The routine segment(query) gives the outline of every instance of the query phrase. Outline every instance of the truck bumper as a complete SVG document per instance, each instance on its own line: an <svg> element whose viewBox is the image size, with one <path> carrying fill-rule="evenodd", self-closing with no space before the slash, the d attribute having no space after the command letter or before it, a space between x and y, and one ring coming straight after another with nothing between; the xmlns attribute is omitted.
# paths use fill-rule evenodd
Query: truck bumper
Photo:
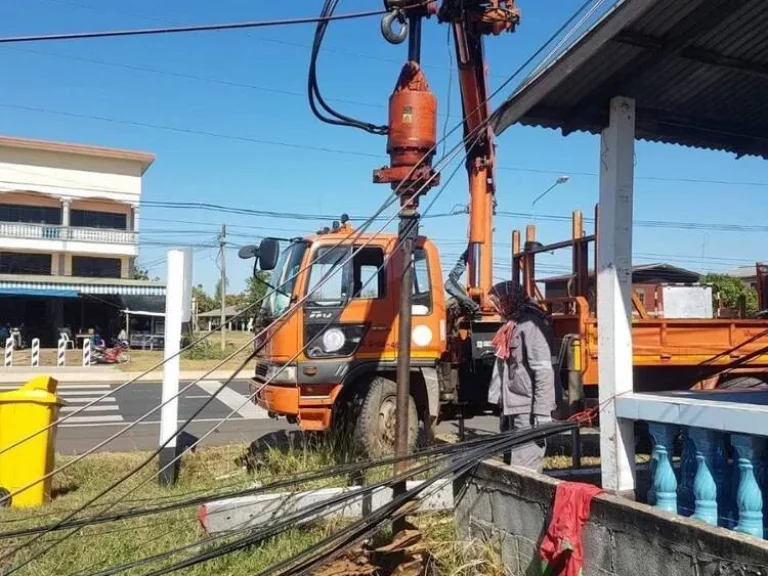
<svg viewBox="0 0 768 576"><path fill-rule="evenodd" d="M250 379L249 385L256 404L270 413L280 416L292 417L296 418L300 429L310 431L328 431L331 426L335 401L342 388L342 384L317 385L307 386L265 384L256 379Z"/></svg>

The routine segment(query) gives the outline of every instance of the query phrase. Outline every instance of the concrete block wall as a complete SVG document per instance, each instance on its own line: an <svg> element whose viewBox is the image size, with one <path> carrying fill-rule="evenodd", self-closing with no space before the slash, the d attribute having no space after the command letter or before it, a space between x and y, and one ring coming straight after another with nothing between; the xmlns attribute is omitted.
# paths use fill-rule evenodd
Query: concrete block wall
<svg viewBox="0 0 768 576"><path fill-rule="evenodd" d="M723 529L709 526L691 519L662 512L646 505L607 495L602 495L593 500L590 518L583 533L585 560L584 576L768 576L768 542ZM500 556L509 575L518 576L539 574L538 545L550 521L550 513L558 480L545 476L491 462L481 464L457 483L455 488L457 521L465 537L482 539L489 543Z"/></svg>

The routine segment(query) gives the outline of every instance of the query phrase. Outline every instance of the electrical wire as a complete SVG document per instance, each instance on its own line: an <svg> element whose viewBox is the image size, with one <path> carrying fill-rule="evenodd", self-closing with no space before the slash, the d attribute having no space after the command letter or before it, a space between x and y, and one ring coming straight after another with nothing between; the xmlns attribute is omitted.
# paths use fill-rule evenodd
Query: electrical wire
<svg viewBox="0 0 768 576"><path fill-rule="evenodd" d="M326 102L321 94L317 78L317 61L319 53L329 22L340 0L325 0L316 28L310 56L310 62L308 74L307 92L309 104L313 113L318 119L327 124L357 128L369 133L385 136L388 132L388 125L378 125L361 121L337 112ZM318 103L322 111L318 109Z"/></svg>
<svg viewBox="0 0 768 576"><path fill-rule="evenodd" d="M196 441L192 446L188 447L172 461L170 462L164 467L158 471L156 475L160 474L177 460L182 457L183 453L193 448L198 443L202 441L211 433L226 421L243 406L238 406L228 415L218 423L207 433ZM45 550L28 559L24 564L25 565L44 554L51 549L75 533L82 528L77 528L59 540L54 544ZM421 189L412 197L408 199L407 203L415 202L419 194L428 189L430 182L428 181L423 184ZM332 268L325 276L318 285L314 288L315 290L319 289L334 271ZM288 364L285 364L279 369L277 374L273 375L271 379L268 379L264 385L268 384L273 379L279 375L279 373L283 371ZM429 209L436 201L439 196L439 193L443 191L447 185L447 181L425 211ZM380 267L380 269L386 265L389 259L397 252L398 248L396 248L385 260ZM329 319L326 327L330 325L337 320L343 309L342 309L337 312L336 318ZM132 489L128 494L129 494L138 489L152 479L151 477ZM299 351L296 356L297 357L318 337L316 336ZM251 397L246 399L243 405L250 402L259 392L259 389L251 395ZM364 249L373 239L371 237L363 246L359 247L357 251ZM373 280L378 275L373 275L364 283L367 284ZM223 386L215 392L211 399L225 387ZM461 145L456 145L452 151L458 151ZM417 221L412 221L408 226L413 226L417 225ZM473 144L469 143L465 150L471 149ZM460 166L459 164L449 180L455 175L455 174ZM188 424L189 420L177 432L177 434ZM437 172L432 175L432 179L436 177ZM24 546L28 545L33 541L28 541ZM134 470L130 475L134 474L138 470ZM76 510L71 516L79 512ZM102 495L109 491L109 489L101 494ZM350 260L353 256L351 254L349 258ZM292 358L288 363L293 362ZM466 151L463 153L466 157ZM81 507L81 511L87 504L85 506ZM18 566L14 571L20 568ZM391 218L395 218L394 214ZM399 243L402 243L402 238ZM308 294L305 298L309 297ZM119 499L115 504L120 501Z"/></svg>
<svg viewBox="0 0 768 576"><path fill-rule="evenodd" d="M264 86L248 83L187 73L130 64L62 54L25 48L7 46L6 49L26 52L32 54L111 67L121 68L129 70L154 74L234 88L239 88L283 96L306 97L306 91L294 90ZM363 107L380 109L385 107L385 104L366 102L344 98L333 97L326 100Z"/></svg>
<svg viewBox="0 0 768 576"><path fill-rule="evenodd" d="M243 142L247 142L285 148L340 154L347 156L355 156L381 159L383 155L350 150L349 151L326 147L246 136L185 128L148 122L121 119L93 114L84 114L66 111L50 109L18 104L0 103L1 108L50 114L79 119L96 120L121 125L153 129L181 134L202 136Z"/></svg>
<svg viewBox="0 0 768 576"><path fill-rule="evenodd" d="M90 502L88 504L92 503L96 499L104 494L110 490L107 490L100 495L98 496ZM40 555L38 553L38 555L34 557L26 562L24 563L26 564L33 560ZM511 81L514 76L509 78L505 84ZM429 157L429 155L425 155L425 159ZM409 200L412 200L416 198L416 196L415 195L414 197ZM539 51L543 50L543 47L539 50ZM135 469L131 474L135 473ZM499 88L500 91L503 88ZM415 225L415 222L411 223ZM18 550L14 550L12 553L16 551ZM14 571L18 569L17 567ZM468 147L467 150L469 149ZM70 535L72 534L71 532Z"/></svg>
<svg viewBox="0 0 768 576"><path fill-rule="evenodd" d="M376 10L326 16L254 21L219 24L207 24L184 26L123 30L69 33L0 37L0 44L8 44L32 42L71 40L158 35L195 32L232 30L287 26L357 19L386 14L386 10Z"/></svg>
<svg viewBox="0 0 768 576"><path fill-rule="evenodd" d="M387 519L394 519L405 515L409 511L402 507L440 480L449 477L457 478L476 466L479 462L495 454L502 453L530 442L575 429L577 425L572 422L547 424L528 430L496 435L491 440L488 446L481 446L457 457L452 465L440 471L420 484L387 503L368 516L351 524L292 558L271 567L257 575L275 574L281 576L306 573L342 553L358 543L376 529L380 523ZM330 549L318 554L319 549L332 544ZM346 534L347 538L339 543L333 544ZM285 571L276 572L285 566Z"/></svg>
<svg viewBox="0 0 768 576"><path fill-rule="evenodd" d="M130 379L123 384L111 390L94 400L59 418L47 426L0 449L1 454L47 431L61 423L139 380L158 368L170 359L182 353L217 333L223 327L218 327L209 331L172 356L164 359L138 375ZM338 242L337 246L341 246L355 237L359 237L372 224L373 220L391 205L396 197L395 191L392 191L387 199L372 217L370 221L365 222L361 227ZM233 321L243 316L277 291L277 289L272 289L257 301L247 306L232 317ZM314 260L304 267L297 271L293 278L304 272L314 264ZM254 340L264 335L271 326L267 326L255 336ZM290 313L297 310L295 305ZM7 496L0 500L6 500Z"/></svg>
<svg viewBox="0 0 768 576"><path fill-rule="evenodd" d="M126 480L151 461L160 451L168 443L180 433L191 420L190 418L185 424L174 433L161 447L157 449L157 454L153 454L150 458L123 477L115 484L106 489L83 505L76 511L71 514L67 519L78 513L110 491L112 490ZM7 574L14 572L33 561L40 556L44 554L67 538L75 533L78 529L74 530L51 546L41 552L26 560L22 565L15 568ZM22 548L26 547L48 532L43 532L31 540L20 547L16 548L0 558L0 561L17 552ZM407 203L415 202L420 192L427 189L432 179L436 178L437 172L435 172L428 181L423 184L421 190L408 199ZM326 273L319 283L314 288L315 291L320 288L333 274L337 270L336 266ZM203 407L209 402L213 400L216 396L234 378L239 369L235 374L234 374L211 396ZM98 448L98 446L91 449L72 461L64 465L65 466L71 465L80 459L86 456ZM293 308L294 312L311 294L308 294L297 302ZM267 381L264 385L268 383L282 372L287 364L282 366L278 372L269 379ZM374 236L366 241L366 243L358 248L355 253L360 251L376 237ZM296 358L303 353L304 349L310 345L314 339L306 344L295 356ZM231 359L232 358L227 358L209 372L212 372ZM218 423L217 427L234 414L238 410L233 410L228 417ZM141 418L147 417L151 413L163 406L163 403L161 405L153 409ZM50 473L47 477L48 477L60 471L63 467L60 468ZM389 199L382 207L382 211L390 203ZM238 350L230 356L233 357L242 350ZM162 471L173 463L169 463L166 467L159 471L158 474L162 472ZM128 426L136 425L139 421L135 421ZM453 150L458 150L460 145L456 145ZM208 373L195 382L199 381L206 377ZM331 319L328 323L329 326L335 319ZM285 318L290 316L290 314L286 315L280 317ZM348 260L352 258L354 254L350 254ZM369 282L375 277L371 276L368 280ZM123 430L116 435L122 434L126 430ZM258 335L251 340L254 341L258 338ZM248 343L241 348L244 348L251 344ZM104 442L108 442L114 438L110 438ZM410 224L415 225L417 221L415 221ZM29 487L29 486L19 489L23 490ZM252 395L253 398L258 392L258 391ZM392 218L393 220L396 216L396 213ZM340 314L343 310L342 308L338 314ZM201 437L197 442L202 441ZM251 359L249 358L243 365ZM196 417L195 413L192 418ZM181 456L182 455L178 455L177 459ZM13 496L14 493L7 497ZM292 358L289 362L293 362ZM40 482L39 480L34 483Z"/></svg>
<svg viewBox="0 0 768 576"><path fill-rule="evenodd" d="M297 573L305 573L310 567L298 563L307 558L314 562L326 560L326 555L316 555L317 551L346 534L352 533L359 538L357 531L360 527L374 528L389 515L399 510L404 503L412 499L449 474L457 476L473 466L480 460L493 454L531 441L539 437L573 429L577 424L571 423L542 426L533 430L493 436L481 439L476 448L464 449L454 459L450 453L434 462L429 462L388 479L360 489L353 494L327 500L302 510L299 518L293 516L277 522L273 522L245 537L226 544L216 549L199 554L180 562L145 574L145 576L157 576L193 566L255 544L289 529L302 519L308 519L332 505L351 501L386 486L394 486L409 478L428 472L452 460L452 464L437 472L417 487L394 499L364 518L350 525L297 555L272 566L259 574L273 574L285 567L293 565ZM97 576L106 576L111 573L104 573Z"/></svg>
<svg viewBox="0 0 768 576"><path fill-rule="evenodd" d="M474 438L463 442L430 446L402 456L388 456L374 461L368 460L343 464L332 468L295 475L290 474L265 484L228 491L221 489L228 487L209 488L199 491L191 491L189 494L219 490L216 494L197 495L190 498L182 498L178 501L149 506L123 509L108 514L102 513L96 515L73 519L62 523L57 522L35 526L9 530L0 532L0 539L28 536L44 532L54 532L79 527L90 526L166 513L202 504L246 496L256 495L327 479L337 476L342 476L403 462L465 450L482 442L485 438ZM25 521L30 518L7 520L3 523ZM52 517L59 513L46 513L37 517ZM111 501L104 504L116 504ZM180 495L172 495L169 499Z"/></svg>
<svg viewBox="0 0 768 576"><path fill-rule="evenodd" d="M110 491L114 489L149 463L160 451L166 445L182 431L196 415L195 413L191 418L186 421L153 455L131 471L118 481L81 506L79 509L71 513L65 520L71 519L75 515L83 510ZM20 569L46 553L59 544L76 533L80 528L75 529L42 551L25 560L23 564L12 569L8 574L12 573ZM189 449L204 439L207 435L211 433L238 411L240 407L236 408L205 435L197 440L192 446L186 448L162 469L157 472L157 476L174 463ZM419 195L429 188L432 180L437 177L438 171L435 171L430 177L413 196L409 197L403 205L404 207L417 201ZM298 351L296 355L280 368L276 373L262 385L262 388L275 378L292 362L301 355L304 351L319 335L321 331L311 341L306 344ZM20 550L27 547L46 534L48 530L39 534L21 546L14 549L1 558L0 556L0 561L16 553ZM313 289L313 292L319 289L337 270L341 270L341 268L335 266L328 271L320 281ZM200 410L228 385L242 367L226 381L207 401ZM357 248L355 252L349 255L347 261L351 260L357 252L364 249L376 236L375 234L361 246ZM298 300L290 314L281 316L281 318L288 318L311 294L311 293ZM343 307L337 313L335 318L329 319L326 328L339 318L338 317L343 311ZM454 146L451 153L457 152L465 142L466 138L463 138L461 143ZM468 150L470 150L475 143L470 141L465 147L464 156L466 156ZM395 253L396 251L391 252L382 264L381 269ZM248 402L259 393L258 389L251 397L245 400ZM373 275L366 280L366 284L373 280L377 275ZM414 220L409 223L409 226L416 226L418 221ZM390 203L390 199L382 205L382 210ZM475 138L479 138L481 133L478 129ZM397 216L397 213L390 218L393 219ZM254 341L258 338L258 335L251 340ZM221 364L227 362L229 358L224 360ZM425 155L422 161L430 156ZM441 191L445 189L444 185L441 189ZM402 237L400 243L404 242ZM250 357L243 365L250 360ZM240 351L236 351L233 356ZM220 366L216 366L212 371ZM434 199L431 205L430 206L434 204ZM416 170L415 166L412 170Z"/></svg>
<svg viewBox="0 0 768 576"><path fill-rule="evenodd" d="M476 109L464 115L470 116L483 106L502 90L536 58L545 50L547 46L565 30L578 16L584 7L580 8L562 25L528 58L483 102L479 103ZM53 423L49 427L0 450L0 454L43 432L67 418L77 413L76 411ZM396 197L396 190L391 193L389 198L375 214L369 218L376 218L390 205L392 200ZM479 124L473 133L467 134L461 141L466 144L467 139L473 136L477 137L489 121ZM436 143L421 159L419 163L410 171L408 177L416 170L417 166L430 157L439 143ZM144 376L164 363L164 361L149 369L135 378L128 381L124 386ZM444 135L443 140L457 130L463 127L463 121L455 126L449 133ZM216 332L211 331L190 346L198 343ZM122 388L119 387L103 396L102 399ZM81 411L92 404L77 409ZM247 309L239 314L246 313Z"/></svg>
<svg viewBox="0 0 768 576"><path fill-rule="evenodd" d="M443 459L439 459L435 462L423 464L416 470L412 470L395 477L382 480L368 486L360 487L356 490L334 496L317 503L288 514L277 520L267 521L266 525L256 528L247 526L221 534L215 534L195 543L186 545L102 571L88 576L109 576L153 562L171 557L191 548L196 548L198 544L207 544L243 533L251 533L246 537L234 542L225 544L220 548L210 552L197 555L173 565L150 572L144 576L163 574L199 564L209 559L233 552L278 534L316 516L330 513L347 506L351 503L371 494L376 491L403 481L419 473L423 473L436 467Z"/></svg>
<svg viewBox="0 0 768 576"><path fill-rule="evenodd" d="M55 4L67 4L73 6L90 10L94 10L124 16L128 16L146 21L159 22L167 24L178 24L180 21L161 18L151 17L147 15L119 10L115 10L112 6L108 8L93 6L67 0L43 0ZM324 47L324 51L337 54L381 62L394 63L399 65L403 62L397 59L376 55L360 53L333 47ZM266 38L248 33L249 37L260 42L270 43L283 46L287 46L307 49L311 49L311 44L272 38ZM423 65L424 68L443 69L440 66L432 65ZM490 77L503 78L504 76L491 74ZM301 93L300 96L305 96L305 93Z"/></svg>

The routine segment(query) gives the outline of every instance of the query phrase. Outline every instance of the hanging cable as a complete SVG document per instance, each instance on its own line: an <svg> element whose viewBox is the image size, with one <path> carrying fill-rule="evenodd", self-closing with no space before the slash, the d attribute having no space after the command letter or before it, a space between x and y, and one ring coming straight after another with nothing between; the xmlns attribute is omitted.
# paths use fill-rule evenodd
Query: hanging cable
<svg viewBox="0 0 768 576"><path fill-rule="evenodd" d="M511 79L511 78L506 82L508 83ZM506 84L506 83L505 82L505 84Z"/></svg>
<svg viewBox="0 0 768 576"><path fill-rule="evenodd" d="M317 61L320 49L329 23L338 4L339 0L325 0L317 25L311 51L308 78L308 96L310 108L315 116L324 123L340 126L346 126L360 129L373 134L386 135L388 131L388 125L378 125L358 120L335 111L323 98L319 88L317 77ZM318 103L322 110L318 109Z"/></svg>
<svg viewBox="0 0 768 576"><path fill-rule="evenodd" d="M211 24L184 26L127 30L53 34L46 34L22 36L0 37L0 44L49 41L72 40L117 37L158 35L195 32L261 28L308 24L318 22L327 22L331 20L349 20L386 14L386 10L374 10L333 16L333 11L319 17L312 17L259 21L229 23L225 24Z"/></svg>

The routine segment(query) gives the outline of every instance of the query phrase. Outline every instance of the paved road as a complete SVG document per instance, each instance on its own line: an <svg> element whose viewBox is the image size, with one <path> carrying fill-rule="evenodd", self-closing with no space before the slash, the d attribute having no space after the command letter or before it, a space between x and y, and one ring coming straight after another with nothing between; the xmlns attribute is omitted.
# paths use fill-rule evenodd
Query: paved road
<svg viewBox="0 0 768 576"><path fill-rule="evenodd" d="M106 440L130 424L138 421L150 410L158 408L130 429L107 444L101 450L117 451L153 449L158 446L161 396L161 384L143 382L130 385L86 408L82 408L119 386L115 384L101 383L83 385L65 384L59 385L58 392L66 403L61 415L73 414L59 426L57 434L57 450L61 453L81 453ZM203 440L202 444L223 444L237 442L250 442L280 430L296 429L283 419L278 420L270 419L265 411L249 402L250 393L246 381L235 381L208 404L184 431L197 438L202 437L225 417L229 419ZM220 381L206 380L199 383L184 382L180 383L179 418L182 423L195 413L221 385ZM465 421L468 430L497 431L499 422L493 417L480 417ZM442 422L437 433L456 432L458 422ZM13 387L0 386L0 389Z"/></svg>

